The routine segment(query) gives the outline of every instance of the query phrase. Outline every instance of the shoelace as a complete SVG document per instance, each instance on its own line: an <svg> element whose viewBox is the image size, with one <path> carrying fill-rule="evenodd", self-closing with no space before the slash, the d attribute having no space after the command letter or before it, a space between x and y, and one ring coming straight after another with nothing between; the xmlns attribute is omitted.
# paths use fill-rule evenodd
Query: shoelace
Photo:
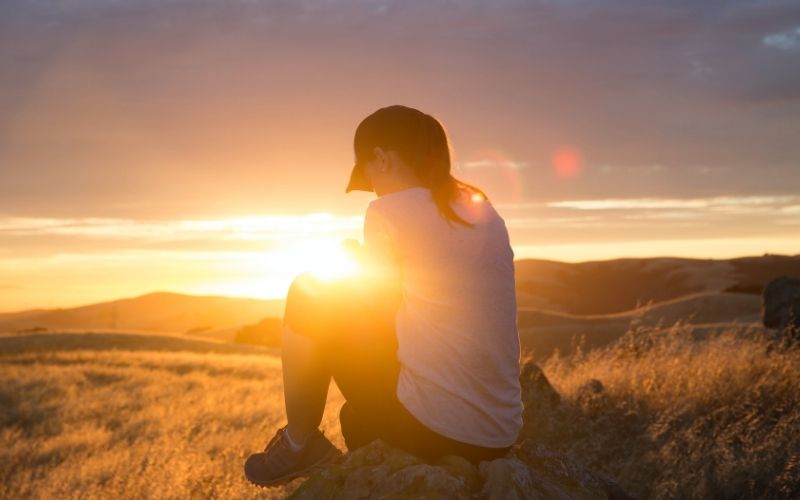
<svg viewBox="0 0 800 500"><path fill-rule="evenodd" d="M264 452L266 452L280 439L281 439L282 434L286 428L286 426L283 427L278 429L274 436L273 436L267 444L264 449Z"/></svg>
<svg viewBox="0 0 800 500"><path fill-rule="evenodd" d="M266 465L270 468L277 468L280 470L293 467L299 460L302 455L301 451L294 452L286 439L285 430L281 429L276 435L267 447L267 453L264 457Z"/></svg>

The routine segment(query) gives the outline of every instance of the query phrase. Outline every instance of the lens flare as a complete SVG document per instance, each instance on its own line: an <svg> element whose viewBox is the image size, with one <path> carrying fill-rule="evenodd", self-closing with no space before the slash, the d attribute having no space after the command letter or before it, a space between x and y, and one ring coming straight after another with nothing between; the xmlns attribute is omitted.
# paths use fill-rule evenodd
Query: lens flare
<svg viewBox="0 0 800 500"><path fill-rule="evenodd" d="M551 155L551 164L557 176L568 178L577 177L581 172L583 168L583 159L581 153L575 148L568 146L563 146L556 149Z"/></svg>

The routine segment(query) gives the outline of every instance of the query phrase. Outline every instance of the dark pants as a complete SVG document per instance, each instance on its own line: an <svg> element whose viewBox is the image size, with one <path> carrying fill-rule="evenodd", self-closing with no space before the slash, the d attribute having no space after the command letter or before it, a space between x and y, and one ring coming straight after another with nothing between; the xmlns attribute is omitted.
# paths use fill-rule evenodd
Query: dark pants
<svg viewBox="0 0 800 500"><path fill-rule="evenodd" d="M397 398L396 391L400 365L396 357L397 343L394 323L399 297L397 290L384 287L363 279L344 279L333 282L320 281L304 274L295 279L288 293L284 322L295 333L311 337L321 349L330 372L346 401L340 412L340 423L347 447L352 450L378 439L428 460L432 460L448 454L460 455L474 463L503 456L510 448L487 448L454 440L433 431L417 420Z"/></svg>

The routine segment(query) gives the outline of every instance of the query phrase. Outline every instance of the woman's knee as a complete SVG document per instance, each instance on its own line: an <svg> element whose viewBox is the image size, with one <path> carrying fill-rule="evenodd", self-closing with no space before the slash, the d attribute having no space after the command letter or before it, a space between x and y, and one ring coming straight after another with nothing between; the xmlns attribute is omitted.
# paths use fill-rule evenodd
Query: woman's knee
<svg viewBox="0 0 800 500"><path fill-rule="evenodd" d="M304 273L297 276L290 285L286 299L284 314L284 325L289 327L295 333L308 336L317 336L325 329L329 308L324 297L323 291L318 280L314 279L311 275Z"/></svg>
<svg viewBox="0 0 800 500"><path fill-rule="evenodd" d="M353 284L349 282L324 280L319 279L308 273L304 273L297 276L290 285L286 300L284 315L284 325L287 325L297 333L316 337L329 335L334 331L347 327L357 314L364 315L363 301L354 291Z"/></svg>

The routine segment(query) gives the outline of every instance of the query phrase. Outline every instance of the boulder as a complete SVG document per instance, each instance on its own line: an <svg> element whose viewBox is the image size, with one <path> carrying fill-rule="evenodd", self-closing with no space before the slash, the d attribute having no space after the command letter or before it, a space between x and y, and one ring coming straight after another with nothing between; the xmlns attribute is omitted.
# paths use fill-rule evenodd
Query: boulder
<svg viewBox="0 0 800 500"><path fill-rule="evenodd" d="M630 499L615 482L603 475L589 470L567 456L527 439L519 443L503 458L481 462L477 467L459 456L447 456L431 464L401 450L393 448L378 440L347 454L342 461L312 476L296 489L290 497L294 499L430 498L471 499L475 498L496 499Z"/></svg>
<svg viewBox="0 0 800 500"><path fill-rule="evenodd" d="M800 326L800 278L782 276L771 281L765 286L762 297L762 318L764 325L768 328L775 328L783 331L793 325L796 327Z"/></svg>

